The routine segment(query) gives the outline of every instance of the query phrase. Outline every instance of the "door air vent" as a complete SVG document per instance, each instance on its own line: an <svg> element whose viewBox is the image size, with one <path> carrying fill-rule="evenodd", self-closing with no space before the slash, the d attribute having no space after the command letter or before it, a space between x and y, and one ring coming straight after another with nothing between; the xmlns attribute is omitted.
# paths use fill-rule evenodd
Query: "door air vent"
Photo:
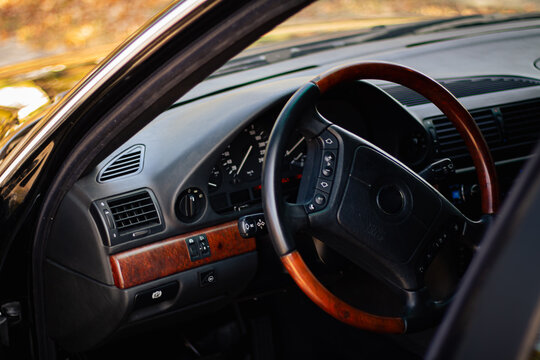
<svg viewBox="0 0 540 360"><path fill-rule="evenodd" d="M105 225L107 235L104 239L105 244L111 246L158 232L164 228L162 217L154 195L148 189L142 189L110 198L94 201L92 211L96 218L101 218L101 222Z"/></svg>
<svg viewBox="0 0 540 360"><path fill-rule="evenodd" d="M493 76L483 77L474 77L447 79L439 79L438 82L450 91L457 98L509 90L533 86L540 86L540 80L531 78L510 76ZM414 106L429 103L430 101L415 91L399 85L391 84L389 85L382 85L381 88L405 106Z"/></svg>
<svg viewBox="0 0 540 360"><path fill-rule="evenodd" d="M540 99L501 105L496 107L473 110L471 114L479 127L486 140L495 161L505 160L529 155L540 136ZM472 163L464 142L455 128L444 115L425 119L424 122L434 138L434 146L436 158L450 157L458 167L470 166Z"/></svg>
<svg viewBox="0 0 540 360"><path fill-rule="evenodd" d="M98 182L105 182L127 176L136 174L142 171L143 166L144 152L145 149L143 145L135 145L118 155L101 170L98 176Z"/></svg>

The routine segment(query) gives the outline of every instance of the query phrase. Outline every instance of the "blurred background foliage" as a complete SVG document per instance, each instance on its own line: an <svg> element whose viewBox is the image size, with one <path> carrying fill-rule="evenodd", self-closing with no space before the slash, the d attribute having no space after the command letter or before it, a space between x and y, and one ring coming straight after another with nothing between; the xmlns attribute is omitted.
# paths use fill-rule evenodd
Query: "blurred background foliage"
<svg viewBox="0 0 540 360"><path fill-rule="evenodd" d="M171 0L0 0L0 36L4 39L13 38L20 42L44 49L72 49L100 45L106 43L116 42L126 37L135 30L149 18L168 4Z"/></svg>
<svg viewBox="0 0 540 360"><path fill-rule="evenodd" d="M79 49L106 44L117 43L128 36L153 15L166 6L171 0L0 0L0 39L10 39L39 49L51 51ZM306 9L291 21L297 23L330 20L339 18L408 17L426 16L431 17L445 17L481 13L529 11L539 9L539 0L514 0L510 1L496 0L325 0L317 2Z"/></svg>

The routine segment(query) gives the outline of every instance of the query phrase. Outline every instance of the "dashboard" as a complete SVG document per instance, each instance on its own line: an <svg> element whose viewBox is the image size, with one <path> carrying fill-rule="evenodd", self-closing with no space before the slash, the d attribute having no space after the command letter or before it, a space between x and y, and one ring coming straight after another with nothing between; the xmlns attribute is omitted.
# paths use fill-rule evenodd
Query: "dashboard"
<svg viewBox="0 0 540 360"><path fill-rule="evenodd" d="M540 134L540 70L534 66L540 46L540 23L530 21L534 26L519 31L499 25L476 36L464 35L463 30L455 30L450 40L433 41L439 34L412 40L407 37L375 43L357 45L292 59L262 68L208 78L83 176L63 200L47 250L46 280L47 312L51 336L69 350L78 351L90 348L128 329L165 318L181 319L228 304L256 280L259 269L266 266L262 252L270 249L261 245L262 238L243 238L238 231L237 220L244 215L261 213L261 175L267 143L277 116L294 91L319 73L342 63L370 59L398 62L413 67L439 80L469 109L492 150L504 196L530 154ZM439 110L421 96L400 86L378 81L359 81L342 85L319 100L316 108L324 117L375 144L418 172L440 159L451 158L457 171L435 184L441 192L472 219L480 217L478 189L472 163L459 136ZM303 168L309 155L307 139L296 130L290 136L281 171L283 194L289 201L295 201L302 185ZM90 315L88 309L103 314L99 318ZM72 314L67 321L60 315L66 311Z"/></svg>

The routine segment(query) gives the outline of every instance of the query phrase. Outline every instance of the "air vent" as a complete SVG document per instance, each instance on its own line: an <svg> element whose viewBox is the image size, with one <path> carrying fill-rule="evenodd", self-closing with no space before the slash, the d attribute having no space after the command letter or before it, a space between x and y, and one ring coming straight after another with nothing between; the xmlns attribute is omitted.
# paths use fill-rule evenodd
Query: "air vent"
<svg viewBox="0 0 540 360"><path fill-rule="evenodd" d="M464 142L454 126L446 117L442 116L429 119L431 120L438 142L438 150L440 157L459 157L469 154ZM485 110L471 111L471 114L480 129L490 148L497 146L501 143L501 132L494 114L490 108Z"/></svg>
<svg viewBox="0 0 540 360"><path fill-rule="evenodd" d="M509 90L533 86L540 86L540 80L522 77L504 76L494 76L490 77L474 77L437 80L454 95L459 98L469 96ZM405 106L414 106L431 102L415 91L399 85L392 84L381 86L385 91Z"/></svg>
<svg viewBox="0 0 540 360"><path fill-rule="evenodd" d="M107 246L112 246L160 232L164 229L163 219L156 199L153 193L148 189L140 189L131 192L100 200L94 201L90 211L98 223L104 225L99 228L102 233L103 243Z"/></svg>
<svg viewBox="0 0 540 360"><path fill-rule="evenodd" d="M509 143L519 145L534 144L539 140L540 130L540 100L536 100L515 104L501 106L500 109L504 121L507 138Z"/></svg>
<svg viewBox="0 0 540 360"><path fill-rule="evenodd" d="M100 172L98 176L98 182L104 182L136 174L142 171L144 155L144 145L135 145L122 153L109 162Z"/></svg>
<svg viewBox="0 0 540 360"><path fill-rule="evenodd" d="M495 161L505 160L529 155L540 136L540 99L502 105L497 107L474 110L470 112L485 138ZM470 166L472 163L464 142L455 128L445 116L438 116L431 118L425 119L426 126L430 129L435 140L435 149L437 158L451 157L458 167Z"/></svg>
<svg viewBox="0 0 540 360"><path fill-rule="evenodd" d="M120 235L144 228L152 227L161 223L159 215L155 205L150 195L147 191L142 191L131 195L112 200L107 201L110 211L113 217L115 227L118 231Z"/></svg>

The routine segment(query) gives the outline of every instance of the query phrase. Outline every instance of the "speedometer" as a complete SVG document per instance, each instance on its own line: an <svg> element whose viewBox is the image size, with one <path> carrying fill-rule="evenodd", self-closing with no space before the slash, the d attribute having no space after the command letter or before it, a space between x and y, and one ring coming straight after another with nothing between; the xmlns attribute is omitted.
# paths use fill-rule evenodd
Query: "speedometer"
<svg viewBox="0 0 540 360"><path fill-rule="evenodd" d="M224 170L224 174L229 181L233 184L252 181L259 178L268 140L268 135L266 130L256 126L255 124L252 124L244 129L237 139L232 144L231 143L221 155L221 164Z"/></svg>

